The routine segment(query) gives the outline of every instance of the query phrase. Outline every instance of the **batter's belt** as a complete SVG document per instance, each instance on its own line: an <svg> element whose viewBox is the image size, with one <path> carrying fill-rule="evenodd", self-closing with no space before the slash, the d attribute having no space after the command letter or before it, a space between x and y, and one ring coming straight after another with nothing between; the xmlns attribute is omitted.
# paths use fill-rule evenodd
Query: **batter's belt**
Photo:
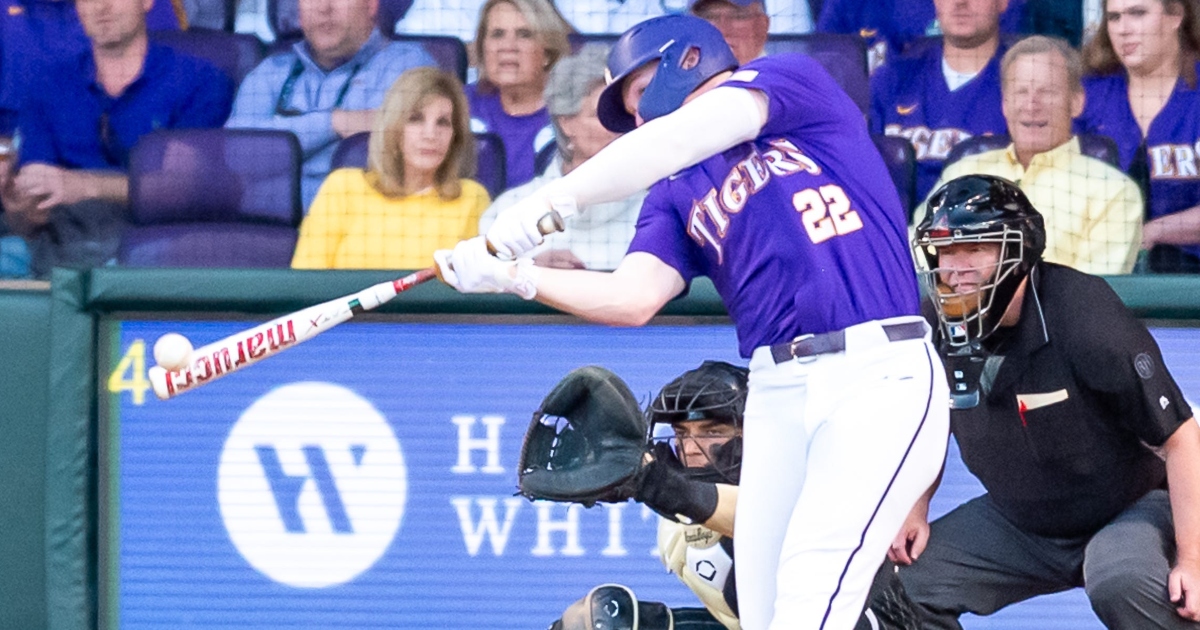
<svg viewBox="0 0 1200 630"><path fill-rule="evenodd" d="M794 359L800 359L846 351L846 329L813 335L803 335L788 342L783 342L770 346L770 354L777 365ZM902 322L880 324L871 322L857 326L879 326L890 342L922 338L926 335L927 325L922 319Z"/></svg>

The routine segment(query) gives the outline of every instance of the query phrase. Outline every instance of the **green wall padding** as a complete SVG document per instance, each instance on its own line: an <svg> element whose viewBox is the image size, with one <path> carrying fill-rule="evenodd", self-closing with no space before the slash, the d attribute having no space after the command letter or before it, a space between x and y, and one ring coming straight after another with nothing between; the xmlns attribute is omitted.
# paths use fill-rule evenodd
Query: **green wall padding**
<svg viewBox="0 0 1200 630"><path fill-rule="evenodd" d="M44 491L49 370L50 290L0 290L0 320L3 324L0 334L0 414L0 504L3 514L0 518L0 628L38 629L46 627L46 603Z"/></svg>
<svg viewBox="0 0 1200 630"><path fill-rule="evenodd" d="M45 515L47 630L85 630L94 626L96 603L95 523L96 519L95 481L96 465L94 446L96 397L95 388L95 316L86 307L87 272L54 269L52 279L50 322L52 326L50 359L45 498Z"/></svg>

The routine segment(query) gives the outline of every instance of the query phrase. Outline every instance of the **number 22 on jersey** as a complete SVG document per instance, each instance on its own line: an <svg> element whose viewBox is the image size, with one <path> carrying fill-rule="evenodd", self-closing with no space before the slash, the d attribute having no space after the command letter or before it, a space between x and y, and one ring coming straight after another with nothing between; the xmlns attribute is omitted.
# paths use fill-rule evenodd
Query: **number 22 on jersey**
<svg viewBox="0 0 1200 630"><path fill-rule="evenodd" d="M861 229L863 224L859 214L851 208L850 202L843 189L835 184L829 184L816 188L805 189L794 194L792 199L795 210L801 213L801 220L813 244L819 244L833 237L847 234Z"/></svg>

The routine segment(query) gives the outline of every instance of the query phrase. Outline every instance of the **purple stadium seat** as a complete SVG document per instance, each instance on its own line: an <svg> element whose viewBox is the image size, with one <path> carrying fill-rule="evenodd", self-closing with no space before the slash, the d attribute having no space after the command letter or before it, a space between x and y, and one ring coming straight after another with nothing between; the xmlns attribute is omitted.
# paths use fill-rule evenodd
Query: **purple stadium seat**
<svg viewBox="0 0 1200 630"><path fill-rule="evenodd" d="M904 138L878 135L873 135L872 139L883 159L899 195L902 205L910 222L917 202L915 193L916 179L915 152L910 142Z"/></svg>
<svg viewBox="0 0 1200 630"><path fill-rule="evenodd" d="M1012 142L1008 134L993 134L991 135L980 135L971 137L955 145L948 155L945 164L948 165L968 156L995 150L1004 149Z"/></svg>
<svg viewBox="0 0 1200 630"><path fill-rule="evenodd" d="M486 188L493 199L505 190L507 178L505 150L502 139L498 135L490 133L474 133L477 162L477 171L474 179Z"/></svg>
<svg viewBox="0 0 1200 630"><path fill-rule="evenodd" d="M302 217L299 185L301 153L298 141L291 133L276 131L206 129L160 131L145 135L133 149L130 160L130 206L127 231L123 235L118 257L119 264L130 266L193 267L289 267Z"/></svg>
<svg viewBox="0 0 1200 630"><path fill-rule="evenodd" d="M503 143L499 136L491 133L474 133L477 159L475 180L486 188L493 199L505 189L506 179L506 167ZM367 163L369 134L364 132L350 136L340 142L331 159L331 168L365 168Z"/></svg>
<svg viewBox="0 0 1200 630"><path fill-rule="evenodd" d="M359 132L340 141L331 158L331 171L340 168L366 168L368 156L369 132Z"/></svg>
<svg viewBox="0 0 1200 630"><path fill-rule="evenodd" d="M791 53L803 53L813 58L823 66L866 115L870 105L870 88L867 70L867 59L865 45L862 39L855 34L812 33L808 34L788 35L776 34L770 35L766 44L766 52L770 54Z"/></svg>
<svg viewBox="0 0 1200 630"><path fill-rule="evenodd" d="M1096 134L1079 134L1080 147L1082 153L1096 159L1102 160L1119 169L1120 167L1120 160L1119 151L1115 141L1107 136Z"/></svg>
<svg viewBox="0 0 1200 630"><path fill-rule="evenodd" d="M235 30L237 6L238 0L195 0L184 4L187 10L188 30L200 28L211 30L221 30L232 34Z"/></svg>
<svg viewBox="0 0 1200 630"><path fill-rule="evenodd" d="M466 47L461 40L453 36L427 35L391 35L392 40L413 42L421 44L437 63L439 68L456 76L465 84L468 66L468 57Z"/></svg>
<svg viewBox="0 0 1200 630"><path fill-rule="evenodd" d="M228 33L223 31L198 28L193 28L186 31L155 31L150 33L151 39L174 49L178 52L205 59L224 72L238 84L264 57L264 46L254 35Z"/></svg>
<svg viewBox="0 0 1200 630"><path fill-rule="evenodd" d="M948 165L965 157L989 151L1005 148L1011 143L1011 139L1006 133L986 136L975 136L964 141L955 146L948 155L946 163ZM1105 162L1119 169L1119 153L1115 142L1109 137L1096 134L1078 134L1081 152L1086 155Z"/></svg>

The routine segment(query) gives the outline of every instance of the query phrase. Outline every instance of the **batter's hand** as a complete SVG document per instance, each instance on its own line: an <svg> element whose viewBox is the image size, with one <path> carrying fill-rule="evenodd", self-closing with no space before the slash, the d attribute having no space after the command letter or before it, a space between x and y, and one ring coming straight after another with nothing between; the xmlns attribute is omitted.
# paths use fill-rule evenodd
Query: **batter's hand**
<svg viewBox="0 0 1200 630"><path fill-rule="evenodd" d="M919 501L910 512L888 551L888 558L899 565L911 565L923 552L927 545L930 533L930 528L927 518L928 504L923 501Z"/></svg>
<svg viewBox="0 0 1200 630"><path fill-rule="evenodd" d="M545 233L549 231L538 224L554 209L562 219L572 216L576 210L574 199L560 198L549 200L538 195L534 195L501 212L487 232L486 240L494 249L497 256L508 259L513 259L535 248L543 242Z"/></svg>
<svg viewBox="0 0 1200 630"><path fill-rule="evenodd" d="M1168 585L1170 601L1176 605L1176 612L1180 617L1194 621L1200 621L1200 562L1194 561L1180 561L1171 571L1168 578Z"/></svg>
<svg viewBox="0 0 1200 630"><path fill-rule="evenodd" d="M483 237L476 237L458 243L453 250L437 250L434 254L440 276L444 282L462 293L496 293L507 292L514 293L526 299L532 299L536 294L537 269L528 258L517 262L501 261L488 253Z"/></svg>

